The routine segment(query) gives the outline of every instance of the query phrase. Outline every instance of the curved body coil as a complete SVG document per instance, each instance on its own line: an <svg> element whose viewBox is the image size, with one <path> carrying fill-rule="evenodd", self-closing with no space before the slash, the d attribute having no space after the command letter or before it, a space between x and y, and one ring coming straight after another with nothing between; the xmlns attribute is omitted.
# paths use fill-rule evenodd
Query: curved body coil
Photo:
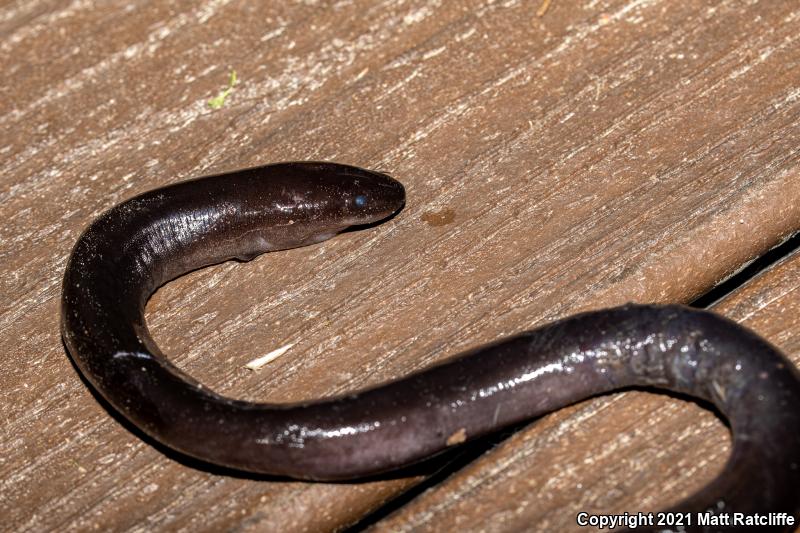
<svg viewBox="0 0 800 533"><path fill-rule="evenodd" d="M733 452L722 474L708 486L673 509L680 512L800 512L800 377L796 368L777 349L747 329L715 314L679 306L633 305L580 314L470 351L407 377L353 394L297 404L258 404L228 399L206 388L168 362L151 337L144 320L145 302L157 287L189 271L233 258L247 260L265 252L323 241L349 226L377 222L402 208L405 198L403 186L384 174L332 163L284 163L189 181L148 192L112 208L92 224L77 241L65 272L62 300L62 336L77 366L102 396L135 425L165 445L201 460L247 471L314 480L339 480L374 475L414 463L467 438L476 437L595 395L627 387L642 386L678 392L712 402L729 421L733 434ZM736 528L694 526L686 531L728 531Z"/></svg>

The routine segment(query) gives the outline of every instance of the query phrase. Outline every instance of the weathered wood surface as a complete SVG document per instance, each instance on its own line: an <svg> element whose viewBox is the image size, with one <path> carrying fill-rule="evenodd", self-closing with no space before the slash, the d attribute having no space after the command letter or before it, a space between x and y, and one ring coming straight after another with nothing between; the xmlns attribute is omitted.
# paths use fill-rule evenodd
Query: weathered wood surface
<svg viewBox="0 0 800 533"><path fill-rule="evenodd" d="M82 228L102 210L133 194L180 178L280 160L329 159L388 170L406 184L410 198L404 212L387 224L312 247L206 269L165 286L151 301L148 314L155 337L176 364L219 392L249 400L291 401L356 389L407 373L460 350L586 308L636 301L688 301L800 227L800 6L793 2L555 1L543 18L531 2L429 1L255 3L217 0L202 3L16 2L0 8L0 68L4 74L0 104L0 258L3 270L0 292L0 404L0 512L8 529L325 530L349 525L413 483L414 478L338 485L253 480L199 470L166 456L125 429L97 403L72 368L58 336L58 288L67 254ZM578 481L565 471L548 482L542 524L569 523L574 505L612 508L652 486L651 474L664 481L680 468L668 453L688 453L691 443L647 448L637 443L618 452L620 474L647 462L647 470L608 495L601 481L615 473L592 468ZM536 426L575 431L572 452L553 455L557 465L606 460L588 449L605 444L603 406L621 410L616 431L655 436L656 410L681 411L678 402L630 394L578 407ZM459 477L386 522L386 527L441 526L461 513L475 527L512 528L534 512L530 493L498 497L464 511L448 494L466 490ZM545 433L540 428L517 436L495 457L524 459ZM678 413L671 424L706 443L725 434L711 417L689 427ZM296 343L283 357L255 374L244 363L287 343ZM483 461L463 473L465 479L496 479L507 466ZM206 102L225 86L231 68L241 79L222 108L214 111ZM761 330L778 342L791 330L785 313L786 329ZM561 422L586 413L583 430ZM706 474L717 464L709 453L700 465ZM475 522L477 509L495 519Z"/></svg>
<svg viewBox="0 0 800 533"><path fill-rule="evenodd" d="M592 527L577 528L576 517L579 512L602 514L663 510L695 492L720 472L730 451L730 434L718 417L691 402L647 392L629 392L599 397L547 416L512 437L376 525L375 531L440 531L463 528L484 531L514 531L530 529L532 524L537 531L598 531ZM796 253L716 304L713 309L760 333L784 351L796 365L800 365L800 253Z"/></svg>

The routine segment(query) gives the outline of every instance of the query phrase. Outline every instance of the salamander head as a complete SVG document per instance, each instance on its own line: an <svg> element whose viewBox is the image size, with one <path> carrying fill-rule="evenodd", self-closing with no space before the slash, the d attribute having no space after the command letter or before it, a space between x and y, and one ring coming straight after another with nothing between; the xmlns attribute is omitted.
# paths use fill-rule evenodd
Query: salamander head
<svg viewBox="0 0 800 533"><path fill-rule="evenodd" d="M341 167L330 186L332 190L327 208L329 213L338 217L348 226L369 224L377 222L386 218L400 210L405 205L405 190L402 184L385 173L370 171L353 167Z"/></svg>
<svg viewBox="0 0 800 533"><path fill-rule="evenodd" d="M302 218L306 218L312 225L324 225L328 223L340 230L350 226L375 223L388 217L401 209L405 202L405 190L402 184L385 173L367 170L352 166L330 163L303 162L287 164L287 174L296 180L290 188L297 194L295 208L298 213L303 212ZM293 177L295 173L302 174L301 180Z"/></svg>
<svg viewBox="0 0 800 533"><path fill-rule="evenodd" d="M405 190L402 184L386 174L341 164L319 162L299 162L276 165L280 168L282 198L278 203L280 213L273 213L277 217L286 217L284 224L292 224L281 247L299 246L325 240L350 227L376 223L399 211L405 205Z"/></svg>

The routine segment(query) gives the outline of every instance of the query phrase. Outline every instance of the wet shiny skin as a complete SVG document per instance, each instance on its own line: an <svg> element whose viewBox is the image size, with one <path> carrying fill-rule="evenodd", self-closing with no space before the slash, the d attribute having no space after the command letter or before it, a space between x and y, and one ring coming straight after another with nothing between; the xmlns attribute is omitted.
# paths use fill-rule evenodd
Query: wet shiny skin
<svg viewBox="0 0 800 533"><path fill-rule="evenodd" d="M301 246L327 239L349 226L377 222L401 209L405 200L403 185L384 174L331 163L283 163L184 182L145 193L112 208L89 226L76 243L64 276L61 316L62 337L80 371L119 412L161 443L195 458L243 470L312 480L350 479L385 472L420 460L457 443L542 414L591 396L631 386L656 387L711 401L732 424L734 451L723 473L708 486L676 507L678 511L800 512L800 376L796 368L771 345L748 330L717 315L680 306L627 306L577 315L463 354L426 370L356 394L293 405L256 404L229 399L212 392L168 362L149 335L144 319L144 304L157 287L193 269L234 258L248 260L264 252Z"/></svg>

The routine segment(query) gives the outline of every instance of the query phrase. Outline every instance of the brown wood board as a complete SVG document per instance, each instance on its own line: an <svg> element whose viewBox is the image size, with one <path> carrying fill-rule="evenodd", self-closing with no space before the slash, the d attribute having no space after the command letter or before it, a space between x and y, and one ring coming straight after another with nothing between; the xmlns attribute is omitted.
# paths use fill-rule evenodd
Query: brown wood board
<svg viewBox="0 0 800 533"><path fill-rule="evenodd" d="M577 513L610 514L653 512L666 509L701 488L720 472L730 452L730 434L715 414L690 401L653 393L635 391L603 396L548 415L521 431L374 526L373 531L441 531L459 529L482 531L599 531L593 527L577 527ZM800 253L796 253L713 306L716 311L756 331L782 349L796 365L800 365Z"/></svg>
<svg viewBox="0 0 800 533"><path fill-rule="evenodd" d="M267 255L247 264L230 263L196 272L161 289L147 307L155 338L177 365L219 392L242 399L285 402L352 390L410 372L463 349L580 310L629 301L686 302L800 228L800 31L800 7L791 2L742 2L554 1L543 18L526 2L347 2L253 3L218 0L205 2L68 4L41 1L10 3L0 9L0 65L6 81L0 88L0 260L4 268L0 290L0 400L4 407L0 446L0 511L10 529L332 529L353 523L416 481L412 479L336 485L252 480L200 470L173 460L126 430L93 398L69 362L58 335L58 290L67 254L82 228L101 211L136 193L183 178L279 160L331 159L389 171L408 187L408 206L396 219L374 229L346 234L314 247ZM246 361L293 342L287 354L257 373L243 368ZM240 78L221 110L210 108L207 101L225 87L232 68ZM601 501L601 494L586 492L584 501Z"/></svg>

